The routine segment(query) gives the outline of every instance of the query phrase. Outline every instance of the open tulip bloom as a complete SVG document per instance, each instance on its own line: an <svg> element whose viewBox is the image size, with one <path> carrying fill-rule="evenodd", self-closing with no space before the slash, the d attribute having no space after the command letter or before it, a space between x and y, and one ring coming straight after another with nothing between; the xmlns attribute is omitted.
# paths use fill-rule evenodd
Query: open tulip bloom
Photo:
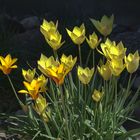
<svg viewBox="0 0 140 140"><path fill-rule="evenodd" d="M124 128L123 123L127 120L133 121L136 123L140 123L136 120L132 118L132 114L135 108L140 104L137 100L140 88L135 91L131 88L135 79L132 74L138 70L140 57L138 50L134 53L129 53L126 57L126 49L122 42L117 43L107 38L102 42L94 31L88 38L84 35L86 30L84 24L79 27L76 25L72 31L67 29L67 32L72 41L79 46L86 40L91 52L93 52L93 55L87 55L87 61L81 63L81 55L77 56L67 55L64 53L59 57L57 49L61 47L64 42L61 43L62 35L57 31L58 23L50 22L43 20L43 24L40 26L40 30L46 41L55 53L51 56L41 54L40 58L37 62L38 68L33 68L26 70L22 68L22 74L24 79L22 88L16 94L16 91L9 76L11 70L18 67L14 64L17 60L15 57L13 60L9 53L6 57L0 56L0 69L8 78L16 97L25 113L25 115L12 117L11 130L18 133L27 138L34 140L102 140L133 140L140 132L140 128L128 131ZM111 33L113 24L114 16L109 17L105 16L99 21L93 20L94 25L100 33L106 37ZM22 103L18 96L20 93L20 96L25 96L25 101ZM99 53L100 59L95 59L94 54ZM79 50L79 55L81 52L82 46ZM88 63L89 61L94 63Z"/></svg>

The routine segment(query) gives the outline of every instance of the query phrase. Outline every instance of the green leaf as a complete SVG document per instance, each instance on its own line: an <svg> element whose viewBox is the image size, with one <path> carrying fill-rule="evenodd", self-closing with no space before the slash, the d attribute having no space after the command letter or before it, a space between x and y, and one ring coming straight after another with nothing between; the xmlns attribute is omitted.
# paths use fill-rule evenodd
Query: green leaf
<svg viewBox="0 0 140 140"><path fill-rule="evenodd" d="M116 139L119 140L125 140L127 138L136 136L140 134L140 128L136 129L134 129L129 131L125 133L121 136L118 138Z"/></svg>

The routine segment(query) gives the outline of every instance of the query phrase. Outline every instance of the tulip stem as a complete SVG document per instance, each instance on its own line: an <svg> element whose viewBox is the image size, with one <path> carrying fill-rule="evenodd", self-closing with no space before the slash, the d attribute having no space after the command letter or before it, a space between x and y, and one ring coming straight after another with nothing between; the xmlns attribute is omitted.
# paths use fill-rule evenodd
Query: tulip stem
<svg viewBox="0 0 140 140"><path fill-rule="evenodd" d="M68 140L71 140L69 131L68 120L68 115L66 109L64 96L63 93L64 95L63 88L62 86L59 86L61 97L62 106L65 119L67 132L68 136Z"/></svg>
<svg viewBox="0 0 140 140"><path fill-rule="evenodd" d="M57 51L55 50L53 50L54 56L57 61L58 59Z"/></svg>
<svg viewBox="0 0 140 140"><path fill-rule="evenodd" d="M7 77L11 86L16 98L21 106L22 108L24 105L17 95L16 91L12 82L8 74Z"/></svg>
<svg viewBox="0 0 140 140"><path fill-rule="evenodd" d="M88 66L90 55L91 57L92 50L90 49L88 56L86 60L86 66Z"/></svg>
<svg viewBox="0 0 140 140"><path fill-rule="evenodd" d="M104 43L106 41L107 37L105 35L103 38Z"/></svg>
<svg viewBox="0 0 140 140"><path fill-rule="evenodd" d="M81 47L82 46L78 45L79 55L80 62L80 66L82 66L82 62L81 51Z"/></svg>
<svg viewBox="0 0 140 140"><path fill-rule="evenodd" d="M95 54L93 49L93 68L95 64Z"/></svg>

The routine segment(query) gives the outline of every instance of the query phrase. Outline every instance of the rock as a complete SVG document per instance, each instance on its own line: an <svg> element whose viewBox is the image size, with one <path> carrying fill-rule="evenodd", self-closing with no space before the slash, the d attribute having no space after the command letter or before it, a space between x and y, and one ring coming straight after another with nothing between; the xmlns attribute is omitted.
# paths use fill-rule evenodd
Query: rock
<svg viewBox="0 0 140 140"><path fill-rule="evenodd" d="M0 30L1 36L3 33L6 37L7 34L7 36L12 35L19 33L21 33L25 32L25 30L23 26L21 26L23 25L19 23L18 20L17 20L13 18L8 15L4 14L1 14L0 17Z"/></svg>
<svg viewBox="0 0 140 140"><path fill-rule="evenodd" d="M24 27L24 28L28 30L31 29L35 28L40 26L40 22L38 17L36 16L31 16L33 17L28 17L24 19L20 22Z"/></svg>
<svg viewBox="0 0 140 140"><path fill-rule="evenodd" d="M136 89L138 89L138 88L140 85L140 76L136 78L134 82L134 86L132 86Z"/></svg>
<svg viewBox="0 0 140 140"><path fill-rule="evenodd" d="M26 61L37 61L41 54L42 52L43 54L44 49L48 48L43 45L48 45L45 40L43 36L40 32L38 28L37 29L29 30L22 34L18 34L14 36L10 39L9 44L10 45L9 48L12 53L14 51L16 55L19 59L18 61L23 60L24 64L27 65ZM50 47L48 46L49 49ZM48 50L47 52L49 53ZM10 47L11 46L13 47Z"/></svg>
<svg viewBox="0 0 140 140"><path fill-rule="evenodd" d="M6 140L6 134L4 132L0 132L0 140Z"/></svg>
<svg viewBox="0 0 140 140"><path fill-rule="evenodd" d="M17 110L15 113L15 115L25 115L24 111L22 110Z"/></svg>
<svg viewBox="0 0 140 140"><path fill-rule="evenodd" d="M117 32L111 35L111 40L114 40L118 42L122 41L125 46L126 48L127 46L127 53L131 52L133 53L137 50L139 50L140 53L140 38L139 40L140 36L140 32L133 30L135 31L131 30L125 31L125 29L120 29L123 31L119 33L116 31L114 32Z"/></svg>

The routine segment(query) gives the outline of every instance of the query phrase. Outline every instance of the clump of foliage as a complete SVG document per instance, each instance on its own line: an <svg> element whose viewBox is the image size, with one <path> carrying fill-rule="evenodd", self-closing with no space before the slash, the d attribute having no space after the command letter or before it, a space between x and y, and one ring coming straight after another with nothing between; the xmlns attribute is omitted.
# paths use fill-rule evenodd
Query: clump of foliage
<svg viewBox="0 0 140 140"><path fill-rule="evenodd" d="M103 37L103 39L99 38L94 31L88 38L85 34L86 31L84 23L80 27L75 26L72 31L66 28L66 30L73 43L77 45L79 52L79 56L72 57L71 53L68 57L64 53L60 58L57 51L66 42L62 40L62 36L58 30L58 22L55 23L51 21L50 22L43 20L40 30L46 41L52 49L54 53L51 57L41 54L40 60L37 61L39 73L35 68L30 67L28 70L22 69L22 74L24 78L23 84L25 89L18 91L18 95L9 75L13 69L17 68L16 62L17 58L12 58L10 54L5 57L0 56L0 69L7 77L12 87L16 97L26 115L9 116L14 122L9 129L17 132L23 136L27 136L32 140L36 139L39 140L43 139L60 140L121 140L125 139L130 140L134 139L134 136L140 134L140 129L135 129L130 131L126 131L122 124L127 120L137 121L131 118L132 113L135 107L139 105L139 101L136 101L139 94L139 87L130 99L129 96L132 93L131 88L135 78L131 75L138 69L140 59L138 51L134 53L129 53L127 57L126 54L127 48L125 48L122 42L116 43L115 41L111 41L108 36L111 34L113 26L114 16L112 15L111 17L103 16L101 21L90 19L98 31ZM85 62L83 61L81 53L82 43L86 40L90 48L90 51ZM123 71L129 75L127 86L120 83ZM26 101L23 103L18 96L19 93L25 95ZM95 61L95 53L100 53L100 59ZM93 64L89 67L89 62Z"/></svg>

